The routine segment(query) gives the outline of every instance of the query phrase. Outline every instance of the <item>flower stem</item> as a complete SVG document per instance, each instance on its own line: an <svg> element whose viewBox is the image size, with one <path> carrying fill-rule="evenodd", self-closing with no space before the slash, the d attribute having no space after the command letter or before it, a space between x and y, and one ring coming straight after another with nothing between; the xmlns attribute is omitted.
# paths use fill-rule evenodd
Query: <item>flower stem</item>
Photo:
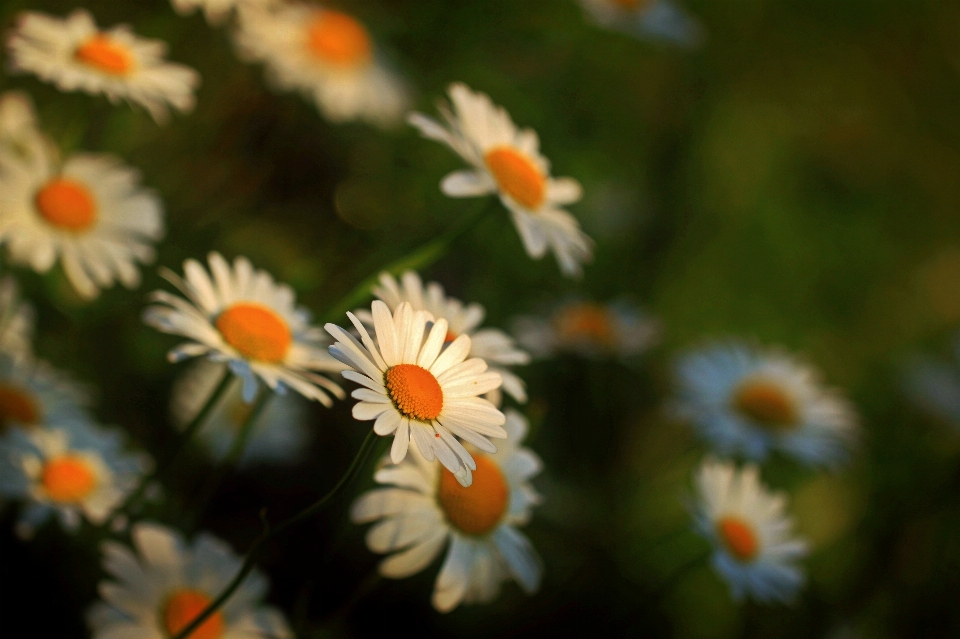
<svg viewBox="0 0 960 639"><path fill-rule="evenodd" d="M360 448L344 474L324 496L295 515L271 529L266 517L265 510L260 511L264 530L251 546L239 571L219 595L192 621L171 639L185 639L228 600L254 568L257 555L264 545L290 528L318 512L355 477L373 448L378 437L371 428Z"/></svg>

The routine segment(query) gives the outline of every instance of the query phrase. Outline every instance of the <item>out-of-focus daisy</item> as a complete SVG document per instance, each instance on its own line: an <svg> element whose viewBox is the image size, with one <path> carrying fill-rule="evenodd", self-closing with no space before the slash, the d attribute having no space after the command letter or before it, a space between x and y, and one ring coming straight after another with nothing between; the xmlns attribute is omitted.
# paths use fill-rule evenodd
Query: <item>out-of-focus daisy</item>
<svg viewBox="0 0 960 639"><path fill-rule="evenodd" d="M348 316L361 336L362 345L347 331L333 324L326 324L325 328L337 341L330 349L331 354L352 369L343 372L343 376L364 386L351 394L360 401L353 407L353 417L359 420L376 420L373 429L380 436L395 434L390 455L395 464L405 459L411 437L428 462L438 458L465 487L470 485L476 464L472 456L456 438L459 437L489 454L498 450L486 437L502 438L508 436L503 428L504 416L493 404L479 396L501 386L500 374L486 371L487 363L479 358L465 360L471 348L471 338L464 333L446 345L447 319L438 319L426 333L427 316L424 311L413 311L409 303L401 303L392 315L387 304L378 300L372 304L372 317L376 339L375 344L359 319L350 312Z"/></svg>
<svg viewBox="0 0 960 639"><path fill-rule="evenodd" d="M208 22L213 25L221 25L231 12L243 5L263 7L274 4L279 0L170 0L174 8L179 15L187 15L198 9L203 11Z"/></svg>
<svg viewBox="0 0 960 639"><path fill-rule="evenodd" d="M852 405L837 390L823 386L816 370L778 350L761 350L749 344L733 342L709 346L682 357L676 366L680 386L677 409L680 416L693 422L695 428L721 455L736 454L758 461L765 459L772 450L779 450L807 464L832 466L845 460L857 438L858 418Z"/></svg>
<svg viewBox="0 0 960 639"><path fill-rule="evenodd" d="M0 466L0 493L8 497L26 500L28 504L19 524L21 534L28 535L53 513L57 513L63 525L69 529L76 529L83 517L97 525L102 524L110 514L138 484L142 475L149 469L151 462L145 454L124 452L120 431L89 427L74 427L64 429L51 427L40 430L11 430L0 441L0 457L8 461Z"/></svg>
<svg viewBox="0 0 960 639"><path fill-rule="evenodd" d="M418 274L407 270L399 282L387 272L380 275L380 286L373 288L374 295L387 304L391 311L395 311L402 302L409 302L414 311L426 311L428 322L441 318L447 320L448 328L444 343L449 343L462 334L470 335L471 345L468 357L479 357L488 363L489 371L498 373L502 379L502 390L519 402L526 402L527 398L524 382L506 367L517 365L524 365L530 362L530 355L517 347L514 339L499 329L479 327L484 318L485 310L480 304L474 303L465 306L460 300L446 296L441 285L436 282L429 282L425 288ZM500 387L489 392L487 398L496 405L501 404ZM355 313L367 325L372 327L372 315L365 309Z"/></svg>
<svg viewBox="0 0 960 639"><path fill-rule="evenodd" d="M580 0L581 4L592 20L601 27L623 32L638 38L670 42L685 47L695 47L703 41L703 27L683 9L671 0Z"/></svg>
<svg viewBox="0 0 960 639"><path fill-rule="evenodd" d="M287 393L273 397L254 424L240 461L241 465L257 462L294 462L303 455L310 436L306 420L306 401L299 394ZM244 402L241 394L242 382L236 378L214 408L198 436L214 458L220 460L226 456L249 415L253 405ZM226 369L226 365L208 360L199 360L182 374L173 388L171 406L174 419L183 428L206 404Z"/></svg>
<svg viewBox="0 0 960 639"><path fill-rule="evenodd" d="M156 255L152 244L164 235L162 205L155 194L139 185L139 171L124 165L116 156L101 154L77 154L60 163L55 153L45 150L37 162L27 161L9 154L0 153L0 242L6 244L11 262L28 265L38 272L46 272L59 260L67 277L81 296L91 298L118 280L129 289L139 285L140 275L137 263L150 263Z"/></svg>
<svg viewBox="0 0 960 639"><path fill-rule="evenodd" d="M361 118L383 127L397 123L408 104L408 93L404 83L379 60L373 40L367 28L351 15L309 4L292 3L269 7L243 5L239 13L239 26L235 38L239 54L244 59L265 64L268 78L279 90L297 90L314 101L325 118L338 123Z"/></svg>
<svg viewBox="0 0 960 639"><path fill-rule="evenodd" d="M108 541L102 543L103 567L112 580L101 582L99 589L102 599L91 607L86 618L94 639L160 639L174 636L198 616L239 571L242 561L226 543L208 534L199 534L191 545L177 531L152 523L140 522L131 527L131 537L135 551L118 542ZM230 599L189 635L191 639L251 639L258 638L287 639L294 637L282 613L275 608L261 603L269 588L268 580L257 571L253 571Z"/></svg>
<svg viewBox="0 0 960 639"><path fill-rule="evenodd" d="M195 103L194 92L200 81L198 73L191 68L164 60L167 46L162 41L137 37L127 25L120 25L107 30L99 29L90 13L84 10L76 10L64 19L36 12L23 12L7 44L11 67L16 71L31 72L63 91L82 91L92 94L102 93L114 104L121 99L143 106L158 123L168 119L168 105L182 112L191 111Z"/></svg>
<svg viewBox="0 0 960 639"><path fill-rule="evenodd" d="M733 598L740 600L747 596L761 602L791 602L804 583L804 573L794 563L807 554L806 542L792 536L792 520L785 514L786 498L783 494L770 492L760 481L757 466L749 465L738 471L732 463L704 460L695 477L697 500L695 509L696 530L714 546L712 565L729 584Z"/></svg>
<svg viewBox="0 0 960 639"><path fill-rule="evenodd" d="M561 352L572 352L589 357L610 356L629 357L644 352L660 339L660 324L633 305L623 301L605 304L576 300L567 302L557 308L549 318L526 316L516 319L513 329L519 342L538 357L549 357Z"/></svg>
<svg viewBox="0 0 960 639"><path fill-rule="evenodd" d="M42 147L48 147L52 144L39 130L38 122L32 101L27 94L21 91L8 91L0 95L0 152L5 152L29 160L35 160L42 151Z"/></svg>
<svg viewBox="0 0 960 639"><path fill-rule="evenodd" d="M582 190L580 184L570 177L552 178L549 162L540 152L538 135L532 129L518 129L504 109L495 105L486 94L474 92L462 83L454 83L448 89L453 111L441 103L439 107L443 123L416 112L410 114L407 119L424 137L446 144L471 165L472 169L455 171L442 179L441 188L446 195L453 197L472 197L497 194L511 215L528 255L536 259L543 257L549 248L553 251L563 272L571 277L582 273L581 263L591 260L593 242L581 229L575 218L560 207L580 201Z"/></svg>
<svg viewBox="0 0 960 639"><path fill-rule="evenodd" d="M49 426L76 430L93 424L87 409L89 399L84 389L43 361L2 353L0 357L0 436L15 428L30 431Z"/></svg>
<svg viewBox="0 0 960 639"><path fill-rule="evenodd" d="M449 612L461 603L484 603L496 598L502 581L512 578L529 594L539 587L542 570L539 558L529 541L517 528L529 522L532 508L541 498L528 481L540 471L542 464L536 454L521 445L528 429L526 419L516 411L508 410L505 426L509 436L497 454L489 455L477 454L473 485L467 489L461 486L449 471L436 462L429 462L415 451L399 465L385 465L375 474L375 480L386 487L373 490L361 496L352 506L351 517L355 523L379 522L366 533L368 548L377 553L394 553L380 564L380 574L393 578L402 578L417 573L431 563L449 541L444 562L436 581L432 602L440 612Z"/></svg>
<svg viewBox="0 0 960 639"><path fill-rule="evenodd" d="M169 356L172 362L205 354L214 361L227 362L233 372L243 378L243 399L251 402L257 390L257 377L274 390L283 393L288 387L329 407L332 403L330 395L341 398L345 395L339 386L316 372L337 372L345 368L325 351L329 340L322 330L310 325L310 312L296 304L294 291L287 285L277 283L266 271L255 269L246 257L235 258L232 268L219 253L209 254L210 273L197 260L189 259L184 262L185 280L166 270L164 276L179 289L186 299L161 291L153 292L152 298L157 304L146 309L143 321L161 331L186 337L190 340L171 350Z"/></svg>
<svg viewBox="0 0 960 639"><path fill-rule="evenodd" d="M18 285L13 277L7 275L0 277L0 353L8 355L15 359L22 359L29 358L32 354L32 346L35 314L32 305L20 298Z"/></svg>

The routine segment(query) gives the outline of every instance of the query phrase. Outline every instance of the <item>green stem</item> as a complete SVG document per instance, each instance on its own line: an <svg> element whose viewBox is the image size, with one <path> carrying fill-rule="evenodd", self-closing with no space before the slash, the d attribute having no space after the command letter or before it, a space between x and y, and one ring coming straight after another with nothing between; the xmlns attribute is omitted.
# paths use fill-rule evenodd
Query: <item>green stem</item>
<svg viewBox="0 0 960 639"><path fill-rule="evenodd" d="M358 452L344 474L330 490L321 498L295 515L281 523L275 528L271 529L265 515L265 511L261 511L261 516L264 526L264 530L251 546L239 571L224 589L198 616L171 639L185 639L228 600L254 568L257 555L265 544L283 533L291 527L317 513L355 477L373 448L378 437L371 428Z"/></svg>

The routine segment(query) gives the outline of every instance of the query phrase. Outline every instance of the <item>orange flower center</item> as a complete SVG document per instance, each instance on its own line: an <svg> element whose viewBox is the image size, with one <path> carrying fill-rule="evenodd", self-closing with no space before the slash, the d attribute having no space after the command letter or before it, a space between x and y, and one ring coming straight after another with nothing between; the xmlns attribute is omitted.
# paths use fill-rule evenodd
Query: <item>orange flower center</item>
<svg viewBox="0 0 960 639"><path fill-rule="evenodd" d="M444 341L445 344L448 344L454 341L455 341L458 336L453 332L449 330L448 330L445 336Z"/></svg>
<svg viewBox="0 0 960 639"><path fill-rule="evenodd" d="M82 231L88 228L96 221L97 211L94 197L88 188L79 182L63 178L55 178L42 187L36 194L35 203L40 216L50 224L56 227L72 231Z"/></svg>
<svg viewBox="0 0 960 639"><path fill-rule="evenodd" d="M41 421L41 411L35 399L29 394L17 387L0 383L0 433L4 432L13 424L24 426L33 426Z"/></svg>
<svg viewBox="0 0 960 639"><path fill-rule="evenodd" d="M391 398L400 412L410 418L420 421L429 421L435 419L443 409L443 394L440 384L432 373L422 367L412 364L399 364L388 369L385 373L385 385Z"/></svg>
<svg viewBox="0 0 960 639"><path fill-rule="evenodd" d="M563 338L567 340L587 339L607 346L612 345L615 339L615 331L613 318L608 310L597 304L582 303L569 307L561 311L556 320L558 331Z"/></svg>
<svg viewBox="0 0 960 639"><path fill-rule="evenodd" d="M756 424L771 430L787 430L796 424L798 415L794 400L780 385L764 380L748 380L737 389L733 398L733 405L736 410L745 415Z"/></svg>
<svg viewBox="0 0 960 639"><path fill-rule="evenodd" d="M162 625L168 636L172 637L176 635L199 615L212 602L211 598L200 592L186 589L176 591L168 597L162 610ZM224 620L221 612L217 611L212 614L196 629L189 635L189 639L219 639L224 634Z"/></svg>
<svg viewBox="0 0 960 639"><path fill-rule="evenodd" d="M717 522L717 531L720 538L727 549L736 559L746 562L755 558L759 551L759 541L755 531L750 525L737 517L729 516L721 519Z"/></svg>
<svg viewBox="0 0 960 639"><path fill-rule="evenodd" d="M103 34L97 34L88 40L76 50L74 55L77 60L106 74L120 76L128 74L133 69L133 57L130 52L125 46L114 41Z"/></svg>
<svg viewBox="0 0 960 639"><path fill-rule="evenodd" d="M508 503L509 489L504 476L498 465L487 456L475 454L474 457L477 467L473 474L473 484L469 487L462 487L453 474L447 468L442 468L438 496L440 505L451 525L467 535L485 535L494 529L502 518Z"/></svg>
<svg viewBox="0 0 960 639"><path fill-rule="evenodd" d="M75 503L81 501L96 489L96 476L86 461L76 456L66 455L52 459L45 464L42 471L40 480L49 500L61 503Z"/></svg>
<svg viewBox="0 0 960 639"><path fill-rule="evenodd" d="M282 361L285 357L292 341L292 334L285 321L273 311L258 304L244 303L237 303L223 311L217 318L215 325L226 342L248 359L274 363Z"/></svg>
<svg viewBox="0 0 960 639"><path fill-rule="evenodd" d="M527 157L510 147L497 147L487 152L484 159L487 166L497 182L501 190L527 209L538 209L543 202L546 190L546 180L534 163Z"/></svg>
<svg viewBox="0 0 960 639"><path fill-rule="evenodd" d="M364 65L372 56L372 44L368 32L357 20L346 14L334 11L324 10L307 28L307 45L311 53L326 63L343 67L354 67Z"/></svg>

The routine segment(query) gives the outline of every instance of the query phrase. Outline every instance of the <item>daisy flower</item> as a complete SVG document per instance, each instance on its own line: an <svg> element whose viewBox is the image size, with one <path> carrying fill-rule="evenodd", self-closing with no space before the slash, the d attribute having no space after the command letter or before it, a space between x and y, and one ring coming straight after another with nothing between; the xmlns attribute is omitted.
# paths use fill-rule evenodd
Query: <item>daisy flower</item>
<svg viewBox="0 0 960 639"><path fill-rule="evenodd" d="M703 40L703 30L700 24L685 11L671 0L579 0L591 20L601 27L622 32L638 38L663 41L686 47L697 47Z"/></svg>
<svg viewBox="0 0 960 639"><path fill-rule="evenodd" d="M207 22L213 25L221 25L233 10L238 8L242 5L261 6L268 6L273 4L278 0L170 0L177 14L188 15L199 8L204 12Z"/></svg>
<svg viewBox="0 0 960 639"><path fill-rule="evenodd" d="M258 378L279 394L291 389L326 406L333 404L330 395L341 398L345 395L340 387L317 372L337 372L345 368L325 351L329 339L321 330L311 325L309 311L295 304L295 294L288 285L276 283L270 274L255 268L246 257L235 258L232 268L220 254L214 252L209 255L209 273L197 260L189 259L184 262L185 280L166 270L164 276L179 289L186 299L161 291L151 294L155 304L144 311L144 322L163 332L183 336L190 340L169 351L169 360L174 361L204 355L215 361L228 363L231 371L243 379L243 400L250 403L256 394Z"/></svg>
<svg viewBox="0 0 960 639"><path fill-rule="evenodd" d="M508 438L495 455L477 454L473 486L463 488L448 470L414 452L398 465L384 465L375 475L375 481L384 486L360 496L351 509L351 519L356 523L378 522L367 533L366 542L372 552L393 554L380 564L380 574L392 578L404 578L423 570L447 546L446 556L435 584L432 602L437 611L448 612L461 603L486 603L498 596L501 582L513 578L529 595L538 589L542 571L541 562L530 542L517 528L529 522L532 508L540 502L540 496L528 481L541 471L542 463L536 454L521 445L529 428L525 418L514 410L508 410L505 425Z"/></svg>
<svg viewBox="0 0 960 639"><path fill-rule="evenodd" d="M441 183L442 192L451 197L470 197L497 194L511 215L528 255L536 260L542 258L549 248L553 251L563 272L569 276L576 276L582 273L581 263L591 260L593 242L581 229L575 218L560 207L580 201L582 190L580 184L570 177L553 178L550 173L549 161L540 154L537 134L532 129L518 129L504 109L495 105L486 94L474 92L462 83L454 83L448 89L453 111L441 102L439 107L444 123L439 122L420 113L411 113L407 120L426 138L446 144L473 168L454 172L446 176Z"/></svg>
<svg viewBox="0 0 960 639"><path fill-rule="evenodd" d="M695 428L721 455L738 454L756 461L763 461L772 450L779 450L808 465L835 465L845 460L856 441L858 421L854 408L838 391L823 385L816 370L778 350L761 350L745 343L733 342L709 346L682 357L676 367L680 387L676 410L680 416L693 422Z"/></svg>
<svg viewBox="0 0 960 639"><path fill-rule="evenodd" d="M31 160L36 159L43 151L43 147L49 147L53 145L40 131L33 103L27 94L21 91L8 91L0 95L0 151Z"/></svg>
<svg viewBox="0 0 960 639"><path fill-rule="evenodd" d="M704 461L695 476L697 499L695 510L696 530L713 545L712 563L715 569L729 584L733 598L739 601L747 595L760 602L791 602L805 582L803 571L794 564L808 553L806 543L792 536L793 522L784 513L787 498L783 494L770 492L760 481L757 466L749 465L738 471L732 463L708 459Z"/></svg>
<svg viewBox="0 0 960 639"><path fill-rule="evenodd" d="M448 324L446 319L437 319L426 332L427 317L424 311L413 311L409 303L401 303L392 315L387 304L378 300L372 304L372 317L376 338L375 344L359 319L350 312L348 316L361 337L362 344L345 330L333 324L326 324L325 328L337 341L330 349L331 354L352 369L342 372L344 377L363 386L351 393L359 402L353 406L352 415L359 420L375 420L373 429L380 436L395 434L390 455L395 464L406 456L410 439L414 440L419 451L429 462L437 458L465 487L470 485L476 464L472 456L455 437L459 437L482 450L493 454L497 449L486 437L504 438L508 435L503 428L504 416L493 404L479 396L501 386L500 374L486 371L487 364L480 358L465 360L471 348L471 337L463 334L445 346Z"/></svg>
<svg viewBox="0 0 960 639"><path fill-rule="evenodd" d="M292 3L268 8L244 5L239 12L239 25L235 39L239 55L245 60L265 63L268 80L280 90L298 91L314 102L325 118L336 123L360 119L382 126L388 126L397 122L407 107L408 93L404 83L379 60L373 40L366 27L351 15L312 4Z"/></svg>
<svg viewBox="0 0 960 639"><path fill-rule="evenodd" d="M83 517L99 526L139 483L141 477L152 466L149 457L142 453L128 453L123 451L121 432L91 426L79 427L68 428L47 427L41 430L10 430L0 441L0 457L10 461L0 466L0 493L8 497L26 500L29 504L19 522L20 533L27 537L53 513L57 513L64 527L75 531Z"/></svg>
<svg viewBox="0 0 960 639"><path fill-rule="evenodd" d="M168 118L168 105L182 112L189 112L195 104L194 92L200 81L198 73L190 68L164 60L167 46L162 41L138 37L125 24L101 31L88 11L80 9L63 19L36 12L23 12L7 44L12 70L33 73L43 80L54 84L62 91L81 90L90 94L102 93L114 104L121 99L143 106L157 122L162 123Z"/></svg>
<svg viewBox="0 0 960 639"><path fill-rule="evenodd" d="M89 398L85 390L65 375L44 362L17 354L1 353L0 358L0 436L14 429L29 431L49 427L66 428L72 430L90 427L94 423L88 412Z"/></svg>
<svg viewBox="0 0 960 639"><path fill-rule="evenodd" d="M35 314L33 306L20 298L17 282L13 277L7 275L0 278L0 359L4 354L16 359L26 359L32 355L32 346ZM4 365L0 363L0 371Z"/></svg>
<svg viewBox="0 0 960 639"><path fill-rule="evenodd" d="M255 462L291 463L299 459L305 451L311 433L306 422L306 401L298 394L287 393L272 398L254 424L240 462L241 466ZM244 402L241 394L242 384L239 379L235 379L214 408L198 435L198 439L203 443L215 460L225 459L253 406ZM209 360L199 360L182 374L173 387L171 409L175 423L183 428L198 414L214 391L227 365Z"/></svg>
<svg viewBox="0 0 960 639"><path fill-rule="evenodd" d="M118 281L128 288L135 288L141 282L137 263L150 263L156 255L152 244L164 235L162 206L157 195L139 185L139 171L124 165L115 155L78 153L61 163L53 151L47 148L34 163L9 154L0 153L0 240L7 245L10 262L28 265L38 272L47 272L58 259L67 277L80 295L89 299Z"/></svg>
<svg viewBox="0 0 960 639"><path fill-rule="evenodd" d="M131 526L132 549L113 540L101 543L104 570L111 578L100 583L99 590L102 599L90 608L87 619L93 639L160 639L174 636L196 618L238 572L243 562L225 542L207 534L199 534L191 545L175 530L153 523L141 522ZM268 580L257 571L253 571L229 600L189 635L193 639L252 639L257 638L292 639L293 635L282 613L275 608L261 603L269 588Z"/></svg>
<svg viewBox="0 0 960 639"><path fill-rule="evenodd" d="M627 301L619 301L609 304L601 304L579 300L572 300L558 307L549 318L526 316L515 319L513 328L519 342L538 357L550 357L562 352L571 352L588 357L612 356L629 357L643 353L660 340L660 324Z"/></svg>
<svg viewBox="0 0 960 639"><path fill-rule="evenodd" d="M517 365L524 365L530 362L530 355L517 347L514 339L502 331L494 328L478 328L484 319L485 309L475 302L465 306L460 300L446 296L441 285L433 281L424 286L422 280L415 272L406 271L399 282L391 275L385 272L380 274L380 285L373 288L373 294L393 311L403 302L409 303L414 311L425 311L429 322L441 318L447 320L448 330L444 342L449 343L463 333L471 337L471 347L467 357L479 357L488 363L489 371L498 373L502 380L502 390L519 402L524 403L527 399L524 382L506 367ZM366 309L355 313L368 327L373 325L372 316ZM501 403L500 388L488 392L487 398L497 406Z"/></svg>

